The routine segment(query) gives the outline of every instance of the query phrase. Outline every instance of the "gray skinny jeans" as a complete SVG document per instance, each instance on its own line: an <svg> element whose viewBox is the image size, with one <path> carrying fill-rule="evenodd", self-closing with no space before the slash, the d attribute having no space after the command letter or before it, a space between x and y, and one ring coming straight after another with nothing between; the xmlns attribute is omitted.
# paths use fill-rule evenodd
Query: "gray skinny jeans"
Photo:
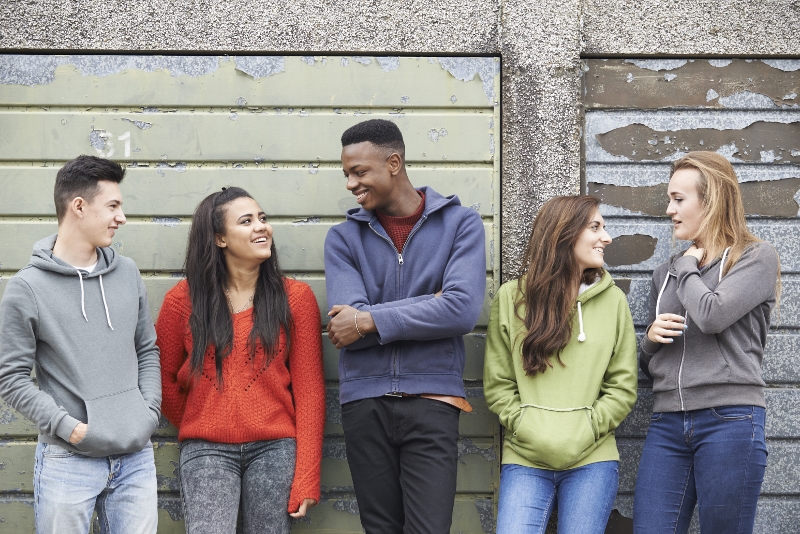
<svg viewBox="0 0 800 534"><path fill-rule="evenodd" d="M295 466L296 443L293 438L235 444L216 443L200 440L188 440L181 443L180 458L180 481L187 534L232 534L236 532L237 517L241 502L243 529L244 534L289 534L291 524L287 509Z"/></svg>

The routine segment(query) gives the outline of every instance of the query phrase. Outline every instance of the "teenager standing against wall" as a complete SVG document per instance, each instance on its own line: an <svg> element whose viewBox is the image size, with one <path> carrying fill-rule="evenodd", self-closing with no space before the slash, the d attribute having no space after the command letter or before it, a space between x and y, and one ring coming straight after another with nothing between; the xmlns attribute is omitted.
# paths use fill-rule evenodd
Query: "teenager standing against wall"
<svg viewBox="0 0 800 534"><path fill-rule="evenodd" d="M340 398L347 456L358 502L362 525L368 534L446 533L450 530L455 496L459 412L468 409L462 378L465 361L463 335L472 330L478 320L484 296L486 273L483 224L478 213L461 205L457 197L443 197L429 187L413 188L405 169L405 147L400 130L389 120L370 120L353 126L342 135L342 161L347 187L362 207L348 211L347 221L330 229L325 242L326 285L330 312L329 337L339 349Z"/></svg>
<svg viewBox="0 0 800 534"><path fill-rule="evenodd" d="M64 164L57 174L54 193L59 232L36 243L29 264L9 281L0 306L0 396L40 428L34 466L34 509L36 532L41 534L88 533L92 514L96 506L102 531L114 534L155 534L157 523L157 492L153 449L149 439L158 424L160 399L159 355L145 288L135 262L118 254L111 246L116 230L126 222L119 185L125 173L120 164L90 156L81 156ZM35 365L38 387L30 377Z"/></svg>
<svg viewBox="0 0 800 534"><path fill-rule="evenodd" d="M603 268L605 247L611 242L598 208L601 201L589 195L551 198L540 210L535 220L520 279L503 284L492 302L484 367L484 392L489 408L498 415L506 431L502 457L497 534L524 534L544 531L554 506L558 508L558 533L603 534L618 489L618 453L613 432L631 410L636 398L637 372L635 335L626 297Z"/></svg>
<svg viewBox="0 0 800 534"><path fill-rule="evenodd" d="M302 517L320 498L320 470L325 407L318 305L309 285L281 275L270 226L256 201L243 189L232 187L206 197L195 210L187 248L186 278L167 293L157 322L158 342L161 349L165 416L178 428L180 444L180 481L188 534L225 534L234 532L241 503L244 533L289 534L291 517Z"/></svg>
<svg viewBox="0 0 800 534"><path fill-rule="evenodd" d="M761 366L779 274L779 260L772 246L754 237L747 229L740 189L732 165L722 156L712 152L691 152L674 163L668 188L669 204L666 212L672 219L676 239L693 241L692 246L655 269L651 284L648 329L641 343L641 369L653 379L654 409L639 468L634 501L634 530L639 533L686 533L695 505L699 504L700 529L704 533L752 533L756 507L766 465L764 382L761 377Z"/></svg>

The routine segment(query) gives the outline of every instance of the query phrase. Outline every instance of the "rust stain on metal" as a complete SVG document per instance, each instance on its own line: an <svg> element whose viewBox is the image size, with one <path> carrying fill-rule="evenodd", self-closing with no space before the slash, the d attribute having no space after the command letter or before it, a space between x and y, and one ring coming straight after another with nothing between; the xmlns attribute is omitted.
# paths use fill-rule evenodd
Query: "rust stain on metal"
<svg viewBox="0 0 800 534"><path fill-rule="evenodd" d="M635 234L633 235L624 235L614 238L613 242L606 247L605 256L605 263L610 266L630 265L640 263L650 258L654 253L658 241L656 238L642 234Z"/></svg>
<svg viewBox="0 0 800 534"><path fill-rule="evenodd" d="M744 182L740 183L744 206L746 214L751 215L775 217L797 217L800 209L796 196L800 188L800 178L791 177L777 180ZM636 187L596 183L588 183L588 193L599 197L606 204L653 216L664 216L667 205L667 184ZM614 244L622 238L616 238L606 253L606 260L610 266L609 253L615 249Z"/></svg>
<svg viewBox="0 0 800 534"><path fill-rule="evenodd" d="M665 159L677 152L688 152L694 150L705 150L716 151L724 148L724 152L741 161L772 163L778 161L782 163L793 163L800 162L800 122L783 123L758 121L742 129L721 130L710 128L705 128L659 131L638 123L630 124L595 136L601 146L606 152L618 156L623 156L635 161L653 161Z"/></svg>
<svg viewBox="0 0 800 534"><path fill-rule="evenodd" d="M769 98L775 106L787 106L800 105L800 71L785 71L771 66L761 61L747 61L742 59L724 60L698 60L686 62L683 66L669 70L676 77L666 80L663 72L642 68L623 59L605 60L587 60L584 69L584 89L586 108L666 108L680 106L698 106L712 108L725 108L727 97L746 92L759 94Z"/></svg>
<svg viewBox="0 0 800 534"><path fill-rule="evenodd" d="M588 193L599 197L603 203L627 209L632 211L654 216L664 216L667 204L667 183L651 186L632 187L598 183L588 183Z"/></svg>

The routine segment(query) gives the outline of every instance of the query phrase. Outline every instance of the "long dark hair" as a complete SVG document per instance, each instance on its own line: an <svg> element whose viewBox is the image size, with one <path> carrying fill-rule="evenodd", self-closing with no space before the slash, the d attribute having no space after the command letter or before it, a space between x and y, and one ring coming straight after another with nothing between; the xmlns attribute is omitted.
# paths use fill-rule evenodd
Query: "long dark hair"
<svg viewBox="0 0 800 534"><path fill-rule="evenodd" d="M552 198L543 205L535 219L517 286L522 295L516 304L517 313L527 330L522 346L523 367L529 376L533 376L553 366L550 358L553 354L561 365L560 353L570 340L572 333L572 315L579 283L592 283L605 272L601 267L580 272L574 249L580 235L590 222L601 202L595 196L577 196L563 196ZM526 310L524 318L519 315L522 307Z"/></svg>
<svg viewBox="0 0 800 534"><path fill-rule="evenodd" d="M193 340L190 364L192 372L198 374L202 372L204 356L209 346L215 346L215 365L218 384L222 385L222 363L232 350L233 338L233 322L225 292L228 276L223 250L215 244L216 235L226 235L225 217L229 203L238 198L245 197L252 198L245 190L237 187L230 187L208 196L199 204L195 211L187 245L185 268L192 308L189 324ZM254 358L259 342L266 356L265 369L279 352L280 330L284 329L286 342L285 351L289 350L292 319L282 273L279 266L274 240L271 246L271 257L260 265L253 302L253 325L248 342L249 353Z"/></svg>

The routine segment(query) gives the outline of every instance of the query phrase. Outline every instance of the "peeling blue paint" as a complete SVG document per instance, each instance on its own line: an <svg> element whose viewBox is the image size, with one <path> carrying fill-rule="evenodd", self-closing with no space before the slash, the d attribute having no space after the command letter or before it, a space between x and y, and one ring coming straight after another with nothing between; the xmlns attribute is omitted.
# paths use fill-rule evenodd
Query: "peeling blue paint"
<svg viewBox="0 0 800 534"><path fill-rule="evenodd" d="M233 58L236 64L236 69L251 76L256 80L278 74L285 71L285 57L281 56L240 56Z"/></svg>
<svg viewBox="0 0 800 534"><path fill-rule="evenodd" d="M687 63L687 60L673 59L646 60L628 59L624 62L633 64L640 68L655 71L667 70L666 71L677 69L683 66Z"/></svg>
<svg viewBox="0 0 800 534"><path fill-rule="evenodd" d="M791 72L795 71L800 70L800 60L778 59L763 59L762 62L774 68L787 72Z"/></svg>
<svg viewBox="0 0 800 534"><path fill-rule="evenodd" d="M103 77L129 70L141 70L147 72L166 70L174 77L185 75L197 77L212 73L219 68L219 58L215 56L154 56L102 55L69 55L65 56L9 54L0 56L0 83L32 86L52 83L55 78L55 70L61 65L73 65L82 75Z"/></svg>
<svg viewBox="0 0 800 534"><path fill-rule="evenodd" d="M121 120L129 122L133 124L137 127L142 130L146 130L152 128L153 124L149 122L134 120L127 118L123 117Z"/></svg>
<svg viewBox="0 0 800 534"><path fill-rule="evenodd" d="M440 66L460 81L472 81L477 73L483 84L483 90L490 102L494 102L496 95L494 78L500 73L500 64L494 57L453 57L449 58L439 58Z"/></svg>
<svg viewBox="0 0 800 534"><path fill-rule="evenodd" d="M360 56L353 56L352 59L356 62L365 65L369 65L372 63L372 59L368 57Z"/></svg>
<svg viewBox="0 0 800 534"><path fill-rule="evenodd" d="M291 224L294 226L297 226L313 224L318 224L322 221L320 217L309 217L307 218L295 221Z"/></svg>
<svg viewBox="0 0 800 534"><path fill-rule="evenodd" d="M733 59L710 59L712 60L708 60L709 64L714 67L720 68L725 67L733 63Z"/></svg>
<svg viewBox="0 0 800 534"><path fill-rule="evenodd" d="M310 66L313 66L315 63L315 58L312 56L303 56L302 55L301 60Z"/></svg>
<svg viewBox="0 0 800 534"><path fill-rule="evenodd" d="M388 57L378 57L374 58L380 66L383 72L388 72L393 71L399 68L400 61L399 57L394 56Z"/></svg>
<svg viewBox="0 0 800 534"><path fill-rule="evenodd" d="M181 222L180 219L171 217L153 217L152 222L163 226L172 227L178 226Z"/></svg>

